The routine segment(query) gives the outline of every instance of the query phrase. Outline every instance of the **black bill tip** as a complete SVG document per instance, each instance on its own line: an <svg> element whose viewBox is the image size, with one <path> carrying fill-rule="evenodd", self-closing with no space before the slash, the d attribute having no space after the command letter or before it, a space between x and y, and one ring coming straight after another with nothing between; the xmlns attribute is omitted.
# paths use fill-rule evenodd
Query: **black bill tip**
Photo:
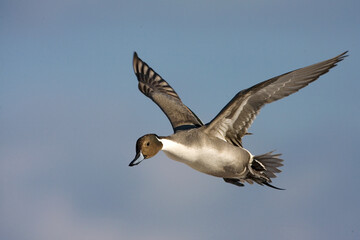
<svg viewBox="0 0 360 240"><path fill-rule="evenodd" d="M139 151L136 155L133 161L131 161L129 165L130 167L138 165L140 163L145 159L142 153Z"/></svg>

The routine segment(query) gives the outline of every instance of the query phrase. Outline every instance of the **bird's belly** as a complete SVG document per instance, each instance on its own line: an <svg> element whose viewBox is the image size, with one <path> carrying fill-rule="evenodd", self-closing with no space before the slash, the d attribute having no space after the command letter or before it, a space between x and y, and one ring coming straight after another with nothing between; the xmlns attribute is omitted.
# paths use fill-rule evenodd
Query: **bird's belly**
<svg viewBox="0 0 360 240"><path fill-rule="evenodd" d="M250 158L250 154L246 150L236 147L232 147L232 146L227 149L220 151L216 149L208 148L204 147L196 148L190 148L179 144L179 145L175 152L174 150L164 150L165 154L172 159L186 164L192 168L198 171L211 175L219 177L238 177L246 174L247 168L248 163Z"/></svg>

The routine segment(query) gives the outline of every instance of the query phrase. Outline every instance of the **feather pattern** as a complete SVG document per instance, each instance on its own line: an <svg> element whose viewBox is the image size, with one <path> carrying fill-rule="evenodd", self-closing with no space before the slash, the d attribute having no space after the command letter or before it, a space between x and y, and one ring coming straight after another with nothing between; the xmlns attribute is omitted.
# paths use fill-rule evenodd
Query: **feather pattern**
<svg viewBox="0 0 360 240"><path fill-rule="evenodd" d="M298 69L278 76L262 82L239 92L220 112L206 127L206 132L223 140L239 146L241 146L241 139L247 132L260 110L265 104L273 102L296 92L310 83L316 80L322 75L326 73L338 63L346 57L347 51L335 57L300 69Z"/></svg>
<svg viewBox="0 0 360 240"><path fill-rule="evenodd" d="M138 80L138 87L141 92L155 102L162 110L168 118L175 132L181 130L202 126L203 124L199 118L185 105L182 102L180 98L173 88L159 75L136 55L138 54L135 51L133 59L133 66L135 74Z"/></svg>

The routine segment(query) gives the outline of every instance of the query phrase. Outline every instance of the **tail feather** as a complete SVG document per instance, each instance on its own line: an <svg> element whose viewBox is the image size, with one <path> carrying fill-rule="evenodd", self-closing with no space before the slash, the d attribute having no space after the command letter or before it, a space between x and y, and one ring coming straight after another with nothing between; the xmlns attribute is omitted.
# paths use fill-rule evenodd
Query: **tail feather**
<svg viewBox="0 0 360 240"><path fill-rule="evenodd" d="M279 188L270 184L266 182L263 182L263 184L269 187L279 190L286 190L282 188Z"/></svg>
<svg viewBox="0 0 360 240"><path fill-rule="evenodd" d="M281 154L277 153L278 154L273 154L274 150L270 152L260 155L258 155L253 157L253 161L251 165L251 171L250 169L251 174L250 179L257 183L261 185L265 185L276 189L281 189L279 188L274 186L268 183L272 183L271 178L276 178L276 173L280 173L281 171L279 167L283 166L283 159L280 159Z"/></svg>

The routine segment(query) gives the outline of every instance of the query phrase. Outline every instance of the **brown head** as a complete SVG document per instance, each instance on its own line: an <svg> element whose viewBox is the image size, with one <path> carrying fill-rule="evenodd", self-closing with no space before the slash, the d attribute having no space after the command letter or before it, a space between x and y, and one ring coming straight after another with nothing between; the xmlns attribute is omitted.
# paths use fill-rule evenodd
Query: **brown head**
<svg viewBox="0 0 360 240"><path fill-rule="evenodd" d="M158 136L154 134L148 134L141 137L137 140L136 147L136 155L134 159L129 165L130 166L138 165L141 162L145 159L146 159L150 158L154 156L161 150L163 146L161 142L160 141Z"/></svg>

